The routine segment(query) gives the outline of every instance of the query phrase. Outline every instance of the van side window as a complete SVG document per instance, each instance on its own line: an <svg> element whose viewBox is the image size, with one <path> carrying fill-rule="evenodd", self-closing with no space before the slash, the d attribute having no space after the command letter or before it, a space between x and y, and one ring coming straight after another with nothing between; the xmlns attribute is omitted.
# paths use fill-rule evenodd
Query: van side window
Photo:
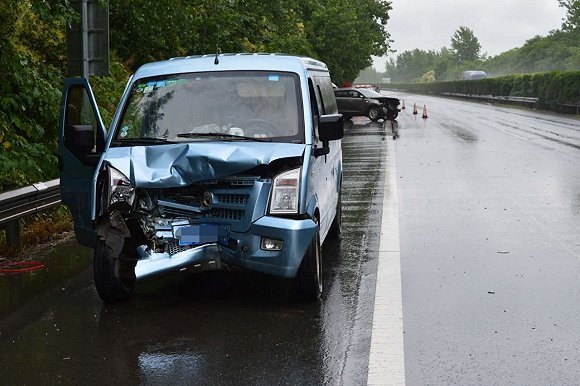
<svg viewBox="0 0 580 386"><path fill-rule="evenodd" d="M322 106L319 95L316 91L312 79L309 78L308 81L311 107L312 115L312 122L314 130L314 137L318 143L318 118L321 114L320 113Z"/></svg>
<svg viewBox="0 0 580 386"><path fill-rule="evenodd" d="M312 113L313 111L313 117L317 117L320 116L320 112L322 107L320 99L319 94L316 93L312 79L308 78L309 90L310 98Z"/></svg>
<svg viewBox="0 0 580 386"><path fill-rule="evenodd" d="M319 94L321 96L322 100L322 114L326 115L325 100L323 94L321 90L320 85L317 84L318 95Z"/></svg>
<svg viewBox="0 0 580 386"><path fill-rule="evenodd" d="M337 114L338 112L334 91L332 87L332 82L330 77L316 77L315 80L318 90L322 99L323 109L324 114Z"/></svg>

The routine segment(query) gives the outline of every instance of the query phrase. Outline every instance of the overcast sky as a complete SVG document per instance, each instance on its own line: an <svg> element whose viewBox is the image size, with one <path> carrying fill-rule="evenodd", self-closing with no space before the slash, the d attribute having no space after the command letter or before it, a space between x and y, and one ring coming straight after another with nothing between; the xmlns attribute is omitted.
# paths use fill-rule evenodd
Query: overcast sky
<svg viewBox="0 0 580 386"><path fill-rule="evenodd" d="M529 39L537 35L546 36L550 30L559 28L565 15L565 9L559 7L557 0L392 0L392 8L387 28L393 40L392 47L399 53L417 48L424 50L439 50L443 47L450 47L451 36L462 25L473 30L482 47L482 51L492 56L516 47L520 47ZM378 71L383 72L386 58L375 58L374 66Z"/></svg>

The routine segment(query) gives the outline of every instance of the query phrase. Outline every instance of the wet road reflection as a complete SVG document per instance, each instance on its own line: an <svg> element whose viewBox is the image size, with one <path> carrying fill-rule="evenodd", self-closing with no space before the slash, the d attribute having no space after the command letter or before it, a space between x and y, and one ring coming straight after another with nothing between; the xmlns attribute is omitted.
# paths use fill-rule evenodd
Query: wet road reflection
<svg viewBox="0 0 580 386"><path fill-rule="evenodd" d="M409 103L427 104L430 114L425 120L406 113L399 115L401 138L395 142L397 170L405 348L406 379L408 384L456 384L460 385L525 384L578 384L580 380L578 365L580 361L580 284L580 218L578 208L578 193L580 189L580 151L580 121L565 116L427 96L396 94Z"/></svg>
<svg viewBox="0 0 580 386"><path fill-rule="evenodd" d="M0 277L0 384L75 383L138 384L361 384L366 381L378 243L379 221L381 212L385 131L380 124L359 119L347 128L343 142L344 162L343 193L343 236L340 242L327 242L323 247L325 292L321 302L312 304L299 303L289 299L278 279L256 274L237 272L211 272L196 274L177 274L141 284L130 302L119 306L103 306L93 287L90 251L71 243L57 247L44 260L48 269L24 275Z"/></svg>

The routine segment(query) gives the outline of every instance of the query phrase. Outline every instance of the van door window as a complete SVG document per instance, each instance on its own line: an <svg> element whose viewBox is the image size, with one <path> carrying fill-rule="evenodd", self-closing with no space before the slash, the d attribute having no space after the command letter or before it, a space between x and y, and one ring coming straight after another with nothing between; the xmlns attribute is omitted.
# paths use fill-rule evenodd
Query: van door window
<svg viewBox="0 0 580 386"><path fill-rule="evenodd" d="M319 94L315 88L312 79L308 80L309 85L309 89L310 97L312 112L312 121L314 129L314 134L317 144L319 143L318 136L318 118L321 114L322 108L322 102Z"/></svg>
<svg viewBox="0 0 580 386"><path fill-rule="evenodd" d="M316 77L315 82L316 80L317 87L321 96L323 107L324 114L336 114L338 111L334 91L332 87L332 83L330 77Z"/></svg>
<svg viewBox="0 0 580 386"><path fill-rule="evenodd" d="M68 89L64 114L63 119L63 145L82 162L91 164L97 162L99 157L90 157L93 155L100 155L104 148L104 133L96 114L96 109L91 102L91 97L86 88L82 85L73 85Z"/></svg>
<svg viewBox="0 0 580 386"><path fill-rule="evenodd" d="M321 113L323 111L322 102L320 96L320 94L316 92L312 79L309 79L309 84L310 98L312 106L312 109L314 117L318 117Z"/></svg>
<svg viewBox="0 0 580 386"><path fill-rule="evenodd" d="M320 86L321 85L317 85L318 95L320 95L322 100L322 114L324 115L328 114L326 112L324 101L324 100Z"/></svg>

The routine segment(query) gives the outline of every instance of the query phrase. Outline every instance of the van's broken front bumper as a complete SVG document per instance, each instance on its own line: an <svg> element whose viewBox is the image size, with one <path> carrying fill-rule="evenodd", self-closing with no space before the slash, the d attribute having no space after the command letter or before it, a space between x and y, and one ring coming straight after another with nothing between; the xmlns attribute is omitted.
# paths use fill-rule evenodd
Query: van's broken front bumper
<svg viewBox="0 0 580 386"><path fill-rule="evenodd" d="M201 270L224 269L230 266L235 266L250 270L283 277L291 277L295 276L305 253L315 234L317 225L312 219L298 220L264 216L253 223L249 231L244 233L230 232L229 237L230 242L226 245L221 243L212 243L187 248L179 247L160 253L151 251L144 246L138 248L139 259L135 268L137 280L176 270ZM261 250L262 238L277 240L283 241L281 250L277 251Z"/></svg>

